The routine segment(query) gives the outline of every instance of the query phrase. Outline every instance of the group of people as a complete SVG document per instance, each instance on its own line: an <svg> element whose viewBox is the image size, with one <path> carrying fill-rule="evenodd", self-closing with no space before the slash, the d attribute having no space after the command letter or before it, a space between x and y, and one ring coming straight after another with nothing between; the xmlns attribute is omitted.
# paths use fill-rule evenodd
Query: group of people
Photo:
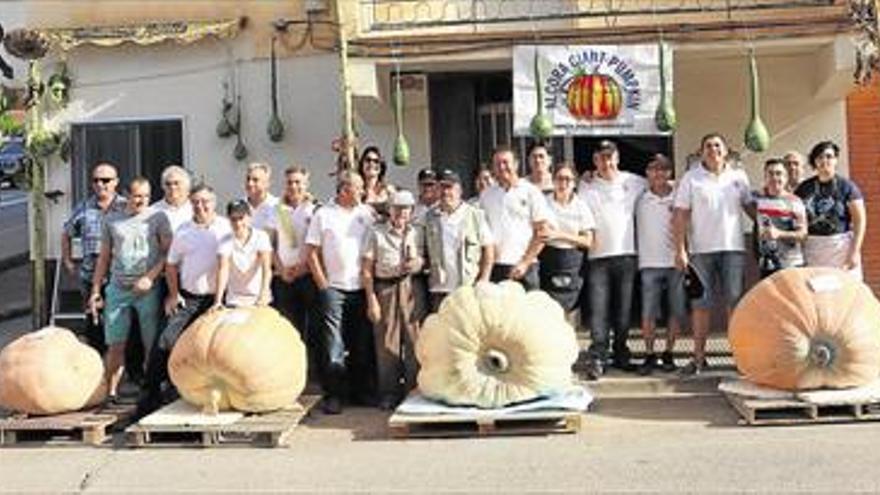
<svg viewBox="0 0 880 495"><path fill-rule="evenodd" d="M199 315L226 306L272 305L300 331L325 394L321 409L337 415L346 402L392 409L414 385L417 371L414 349L420 324L457 287L482 281L516 280L528 290L544 290L569 313L579 307L591 332L587 378L598 379L609 365L634 372L627 341L636 277L640 280L642 330L648 352L638 372L676 369L672 353L676 337L687 321L686 281L702 286L701 294L690 294L691 322L695 340L694 357L681 372L694 375L705 370L705 344L711 307L721 303L732 309L743 289L745 247L742 212L756 219L756 251L763 276L794 265L831 265L858 273L865 226L864 203L856 185L836 173L839 148L831 142L818 143L808 157L817 175L800 183L803 158L795 152L764 164L764 188L752 192L744 170L731 161L727 144L719 133L703 137L699 162L673 183L673 162L657 153L646 166L646 178L620 169L620 154L614 141L602 140L592 154L592 172L580 176L572 163L555 163L546 145L535 144L528 154L528 175L520 178L517 154L508 146L494 150L490 169L477 171L474 185L479 194L465 202L461 176L453 169L419 171L417 195L386 183L386 165L378 147L365 148L355 169L337 172L335 196L321 204L309 191L309 170L296 166L286 169L282 197L269 193L272 169L267 163L252 163L247 167L244 197L227 203L224 217L217 213L217 196L208 185L191 186L187 170L170 165L161 176L164 198L150 206L150 181L137 177L127 184L127 199L116 192L118 177L115 166L103 162L92 170L93 194L78 205L63 230L63 263L73 272L72 241L79 238L82 252L79 274L88 320L86 339L105 353L110 398L115 397L126 361L125 349L134 321L138 325L145 358L127 366L145 374L141 408L153 409L174 394L167 375L167 359L179 334ZM669 319L665 351L658 356L654 351L654 332L666 297Z"/></svg>

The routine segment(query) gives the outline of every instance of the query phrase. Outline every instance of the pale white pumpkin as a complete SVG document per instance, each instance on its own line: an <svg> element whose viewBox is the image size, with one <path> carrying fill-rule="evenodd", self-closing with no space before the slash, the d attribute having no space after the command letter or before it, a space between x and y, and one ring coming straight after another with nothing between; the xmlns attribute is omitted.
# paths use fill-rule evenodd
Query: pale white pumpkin
<svg viewBox="0 0 880 495"><path fill-rule="evenodd" d="M7 345L0 353L0 407L11 410L31 414L54 414L73 411L102 402L106 394L103 362L97 351L77 339L72 331L58 327L46 327L38 331L25 334Z"/></svg>
<svg viewBox="0 0 880 495"><path fill-rule="evenodd" d="M574 329L566 320L561 306L542 291L526 292L519 283L503 282L499 284L484 283L460 287L444 300L438 312L428 317L419 335L415 351L421 367L418 377L419 390L425 397L456 405L473 405L483 408L495 408L566 390L573 382L572 367L578 356L579 350Z"/></svg>

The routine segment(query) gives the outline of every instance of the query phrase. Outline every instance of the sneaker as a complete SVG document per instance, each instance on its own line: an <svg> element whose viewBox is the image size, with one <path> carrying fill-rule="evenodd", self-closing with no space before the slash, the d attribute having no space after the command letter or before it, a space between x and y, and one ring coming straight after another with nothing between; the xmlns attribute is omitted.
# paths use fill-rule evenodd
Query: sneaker
<svg viewBox="0 0 880 495"><path fill-rule="evenodd" d="M642 376L646 376L651 375L653 371L657 366L657 357L654 353L646 355L646 356L643 362L638 369L638 374Z"/></svg>
<svg viewBox="0 0 880 495"><path fill-rule="evenodd" d="M674 372L676 369L676 367L672 353L670 351L666 351L660 354L660 368L665 372Z"/></svg>
<svg viewBox="0 0 880 495"><path fill-rule="evenodd" d="M684 376L697 376L701 374L706 371L707 365L705 360L698 363L696 360L691 360L685 367L680 370L680 374Z"/></svg>
<svg viewBox="0 0 880 495"><path fill-rule="evenodd" d="M600 360L592 359L587 364L586 373L586 380L591 381L595 381L599 379L604 373L604 367Z"/></svg>
<svg viewBox="0 0 880 495"><path fill-rule="evenodd" d="M321 406L322 411L326 414L331 415L337 415L342 413L342 404L340 399L336 397L332 396L326 396L323 400Z"/></svg>

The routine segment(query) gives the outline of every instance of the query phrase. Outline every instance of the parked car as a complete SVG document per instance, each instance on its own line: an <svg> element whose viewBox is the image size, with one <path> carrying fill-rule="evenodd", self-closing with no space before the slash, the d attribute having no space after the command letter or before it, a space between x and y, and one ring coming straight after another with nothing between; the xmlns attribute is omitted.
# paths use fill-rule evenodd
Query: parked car
<svg viewBox="0 0 880 495"><path fill-rule="evenodd" d="M14 181L14 177L23 169L25 156L24 138L20 137L11 137L6 139L0 147L0 184L4 183L11 187L15 186Z"/></svg>

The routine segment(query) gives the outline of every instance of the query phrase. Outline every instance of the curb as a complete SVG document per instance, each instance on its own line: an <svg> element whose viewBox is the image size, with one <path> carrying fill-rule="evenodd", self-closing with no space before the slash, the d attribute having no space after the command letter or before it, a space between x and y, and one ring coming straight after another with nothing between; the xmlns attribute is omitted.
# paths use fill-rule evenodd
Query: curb
<svg viewBox="0 0 880 495"><path fill-rule="evenodd" d="M24 316L30 315L32 309L29 305L25 307L13 307L0 310L0 322L13 319Z"/></svg>
<svg viewBox="0 0 880 495"><path fill-rule="evenodd" d="M0 272L6 271L13 268L16 268L29 264L30 261L29 252L25 252L19 254L4 258L0 259Z"/></svg>

